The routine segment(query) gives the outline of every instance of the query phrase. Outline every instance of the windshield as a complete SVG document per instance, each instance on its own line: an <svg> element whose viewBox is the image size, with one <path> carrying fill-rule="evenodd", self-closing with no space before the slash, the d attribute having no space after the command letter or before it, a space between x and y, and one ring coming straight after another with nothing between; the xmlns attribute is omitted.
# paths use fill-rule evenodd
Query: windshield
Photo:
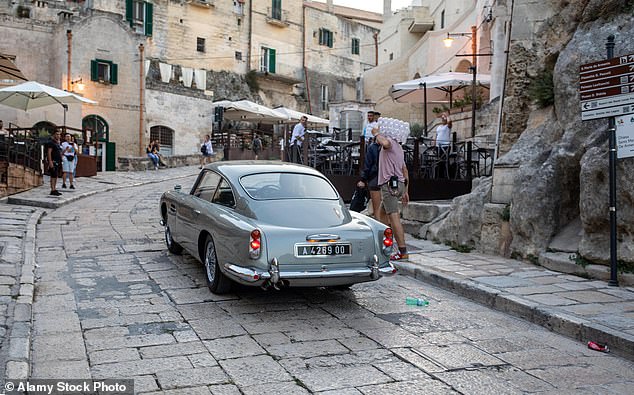
<svg viewBox="0 0 634 395"><path fill-rule="evenodd" d="M304 198L315 199L338 199L338 194L328 182L324 178L314 175L298 173L287 173L274 172L270 173L261 173L248 175L241 178L239 182L252 199L263 200L292 199L300 199Z"/></svg>

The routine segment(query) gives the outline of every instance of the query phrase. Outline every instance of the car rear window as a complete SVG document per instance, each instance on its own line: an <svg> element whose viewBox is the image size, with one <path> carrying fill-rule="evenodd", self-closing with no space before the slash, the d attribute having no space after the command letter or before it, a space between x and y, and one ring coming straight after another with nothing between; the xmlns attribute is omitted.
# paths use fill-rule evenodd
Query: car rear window
<svg viewBox="0 0 634 395"><path fill-rule="evenodd" d="M241 185L245 190L253 199L262 200L291 199L299 199L303 198L314 199L338 199L339 197L335 189L324 178L317 176L308 174L294 173L270 172L272 173L260 173L243 176L240 180Z"/></svg>

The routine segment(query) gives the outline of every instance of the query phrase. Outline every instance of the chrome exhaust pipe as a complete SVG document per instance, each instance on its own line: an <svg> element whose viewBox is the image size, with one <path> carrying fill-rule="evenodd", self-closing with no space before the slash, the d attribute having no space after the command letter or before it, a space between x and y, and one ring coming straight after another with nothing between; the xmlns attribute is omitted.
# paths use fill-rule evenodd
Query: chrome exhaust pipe
<svg viewBox="0 0 634 395"><path fill-rule="evenodd" d="M269 272L270 274L270 281L274 286L280 281L279 268L279 264L277 258L274 258L271 260Z"/></svg>
<svg viewBox="0 0 634 395"><path fill-rule="evenodd" d="M378 259L377 255L373 255L373 262L371 266L370 267L371 271L371 275L370 276L372 280L376 280L380 278L380 274L378 264Z"/></svg>

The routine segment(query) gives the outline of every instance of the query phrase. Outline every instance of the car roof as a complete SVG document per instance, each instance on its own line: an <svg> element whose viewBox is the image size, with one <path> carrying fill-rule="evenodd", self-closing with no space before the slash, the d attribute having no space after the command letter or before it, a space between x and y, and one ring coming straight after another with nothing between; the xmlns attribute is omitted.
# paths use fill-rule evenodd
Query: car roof
<svg viewBox="0 0 634 395"><path fill-rule="evenodd" d="M229 179L236 180L245 175L257 173L272 172L300 173L316 175L323 177L323 174L311 167L285 162L278 161L250 160L241 160L237 161L217 161L204 167L216 171L224 175Z"/></svg>

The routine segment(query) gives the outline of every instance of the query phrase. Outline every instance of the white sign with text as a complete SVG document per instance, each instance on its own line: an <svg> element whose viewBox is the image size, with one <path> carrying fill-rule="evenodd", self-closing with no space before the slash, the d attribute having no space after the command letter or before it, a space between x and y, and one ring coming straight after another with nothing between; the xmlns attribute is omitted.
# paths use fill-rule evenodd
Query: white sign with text
<svg viewBox="0 0 634 395"><path fill-rule="evenodd" d="M616 117L616 126L617 158L621 159L622 158L634 157L634 114Z"/></svg>

